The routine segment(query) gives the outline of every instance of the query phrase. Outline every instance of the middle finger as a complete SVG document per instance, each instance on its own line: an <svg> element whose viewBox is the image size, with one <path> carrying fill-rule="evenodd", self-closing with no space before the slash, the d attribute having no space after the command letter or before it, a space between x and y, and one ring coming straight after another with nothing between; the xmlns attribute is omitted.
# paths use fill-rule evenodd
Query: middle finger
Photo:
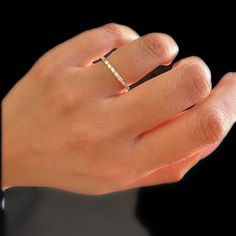
<svg viewBox="0 0 236 236"><path fill-rule="evenodd" d="M190 107L199 102L209 94L211 89L210 72L205 63L200 59L196 57L190 57L181 61L177 67L146 82L130 91L124 96L119 96L113 100L113 110L114 116L124 117L125 122L123 123L124 129L135 135L135 136L155 127L161 123L171 118Z"/></svg>

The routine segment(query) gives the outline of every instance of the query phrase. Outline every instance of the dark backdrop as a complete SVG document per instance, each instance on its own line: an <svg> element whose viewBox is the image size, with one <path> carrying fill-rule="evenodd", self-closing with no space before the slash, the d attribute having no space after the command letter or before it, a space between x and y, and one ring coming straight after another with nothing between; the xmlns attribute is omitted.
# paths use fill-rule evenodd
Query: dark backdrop
<svg viewBox="0 0 236 236"><path fill-rule="evenodd" d="M94 199L59 191L37 188L14 188L6 191L6 211L5 215L6 235L117 235L146 235L141 226L148 230L150 235L166 235L171 232L191 235L195 233L223 233L220 235L232 235L235 230L235 166L235 160L236 128L234 127L218 150L199 164L178 184L146 188L135 191L131 191ZM2 35L3 43L2 65L1 90L4 95L30 68L37 58L52 47L75 35L84 30L110 22L115 22L129 25L142 35L154 31L164 32L173 36L179 45L180 51L178 58L194 55L202 57L211 68L213 85L217 83L223 74L229 71L236 71L236 36L235 17L229 4L218 6L212 5L210 10L199 2L193 2L177 7L170 3L165 6L158 4L145 2L133 4L129 10L127 5L119 2L110 2L105 8L97 3L95 7L92 1L89 7L57 3L52 9L41 3L25 6L13 4L1 9L7 13L3 18L3 31ZM91 8L96 9L97 13L91 12ZM59 7L64 8L59 12Z"/></svg>

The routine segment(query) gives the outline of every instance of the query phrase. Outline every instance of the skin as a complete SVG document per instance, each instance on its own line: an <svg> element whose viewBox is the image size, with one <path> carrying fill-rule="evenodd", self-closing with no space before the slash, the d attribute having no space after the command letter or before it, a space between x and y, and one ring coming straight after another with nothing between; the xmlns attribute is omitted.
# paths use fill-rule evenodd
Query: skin
<svg viewBox="0 0 236 236"><path fill-rule="evenodd" d="M109 60L129 84L136 82L158 66L171 63L178 52L178 46L169 35L154 33L140 37L131 29L125 26L114 24L109 24L98 28L84 32L54 48L40 58L28 73L17 83L3 100L2 121L3 189L13 186L45 186L85 194L102 194L131 188L179 181L190 168L217 148L236 120L236 74L230 73L224 76L216 87L212 91L210 71L204 62L196 57L190 57L177 62L171 70L135 88L127 93L122 93L122 87L102 62L92 63L114 48L119 48L109 56Z"/></svg>

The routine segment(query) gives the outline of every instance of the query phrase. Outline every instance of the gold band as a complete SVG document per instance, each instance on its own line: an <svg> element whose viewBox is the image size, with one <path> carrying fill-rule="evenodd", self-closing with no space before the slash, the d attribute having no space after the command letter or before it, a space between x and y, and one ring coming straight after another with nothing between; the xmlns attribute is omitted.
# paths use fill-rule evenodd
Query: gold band
<svg viewBox="0 0 236 236"><path fill-rule="evenodd" d="M122 77L111 64L105 57L101 57L101 59L108 68L113 74L120 83L124 88L124 91L127 92L128 92L130 88L129 87L127 83L123 77L122 79Z"/></svg>

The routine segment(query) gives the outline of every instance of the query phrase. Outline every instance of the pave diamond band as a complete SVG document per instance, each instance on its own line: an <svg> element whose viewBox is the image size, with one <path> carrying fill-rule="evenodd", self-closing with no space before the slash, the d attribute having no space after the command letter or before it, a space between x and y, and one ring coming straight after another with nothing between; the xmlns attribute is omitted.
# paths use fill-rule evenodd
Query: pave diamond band
<svg viewBox="0 0 236 236"><path fill-rule="evenodd" d="M105 57L101 57L101 59L108 68L113 74L120 83L124 88L124 91L127 92L129 91L129 87L127 83L123 77L122 79L122 77L111 64Z"/></svg>

